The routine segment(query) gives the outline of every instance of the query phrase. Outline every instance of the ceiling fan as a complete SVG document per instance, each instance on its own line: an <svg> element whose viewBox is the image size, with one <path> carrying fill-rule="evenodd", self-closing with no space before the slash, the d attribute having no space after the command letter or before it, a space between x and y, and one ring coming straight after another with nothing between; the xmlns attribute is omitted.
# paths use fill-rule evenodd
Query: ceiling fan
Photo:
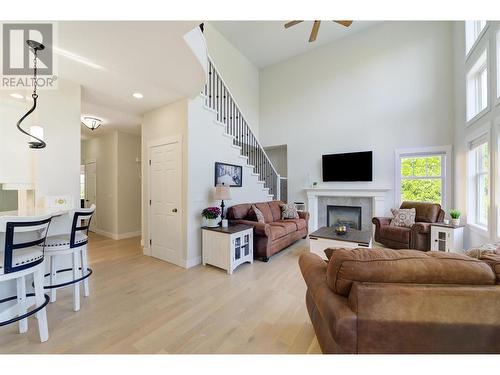
<svg viewBox="0 0 500 375"><path fill-rule="evenodd" d="M320 25L321 21L317 20L315 21L314 21L310 36L309 38L309 42L313 42L316 40ZM343 26L348 27L353 23L353 21L343 20L334 20L333 22L337 23ZM287 22L284 26L286 29L291 27L304 21L300 20L296 20L294 21Z"/></svg>

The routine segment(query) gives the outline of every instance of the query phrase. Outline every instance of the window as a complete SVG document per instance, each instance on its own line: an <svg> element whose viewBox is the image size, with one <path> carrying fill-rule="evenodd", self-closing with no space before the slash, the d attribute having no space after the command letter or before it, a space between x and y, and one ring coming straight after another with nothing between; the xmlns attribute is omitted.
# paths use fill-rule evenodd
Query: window
<svg viewBox="0 0 500 375"><path fill-rule="evenodd" d="M465 25L466 47L466 54L468 54L472 48L479 37L482 31L485 27L486 25L486 21L465 21Z"/></svg>
<svg viewBox="0 0 500 375"><path fill-rule="evenodd" d="M474 64L467 74L466 91L466 100L467 104L466 109L468 122L488 107L488 80L487 57L487 51L485 50Z"/></svg>
<svg viewBox="0 0 500 375"><path fill-rule="evenodd" d="M490 175L489 170L490 158L488 136L484 135L469 144L469 209L471 213L469 222L478 226L486 230L488 229L488 223L490 200Z"/></svg>
<svg viewBox="0 0 500 375"><path fill-rule="evenodd" d="M499 30L496 35L496 46L497 56L496 60L497 68L497 98L499 98L500 100L500 30Z"/></svg>
<svg viewBox="0 0 500 375"><path fill-rule="evenodd" d="M400 154L400 202L405 201L414 201L438 203L445 207L445 174L446 168L445 164L446 154L442 153L433 153L429 154Z"/></svg>

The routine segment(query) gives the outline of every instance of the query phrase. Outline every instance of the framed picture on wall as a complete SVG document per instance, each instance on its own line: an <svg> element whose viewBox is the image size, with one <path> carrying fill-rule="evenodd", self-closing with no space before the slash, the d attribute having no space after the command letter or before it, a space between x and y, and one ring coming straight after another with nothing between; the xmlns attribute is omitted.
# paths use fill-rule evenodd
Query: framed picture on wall
<svg viewBox="0 0 500 375"><path fill-rule="evenodd" d="M215 164L215 186L220 185L228 186L233 187L242 187L242 166L235 165L217 162Z"/></svg>

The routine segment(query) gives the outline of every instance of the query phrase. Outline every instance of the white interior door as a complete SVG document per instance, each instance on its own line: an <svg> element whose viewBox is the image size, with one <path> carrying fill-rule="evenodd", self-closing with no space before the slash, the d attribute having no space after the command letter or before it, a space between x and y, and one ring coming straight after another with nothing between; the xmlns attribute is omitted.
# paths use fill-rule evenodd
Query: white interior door
<svg viewBox="0 0 500 375"><path fill-rule="evenodd" d="M182 170L181 147L179 139L168 143L152 146L150 146L149 151L150 160L149 177L149 195L150 203L149 225L151 256L176 264L180 265L182 257L181 217L180 210L181 206L182 184Z"/></svg>
<svg viewBox="0 0 500 375"><path fill-rule="evenodd" d="M96 228L98 211L96 203L96 191L97 187L96 182L96 162L92 162L85 165L85 207L87 208L91 207L92 203L96 205L96 210L91 221L90 231L92 231Z"/></svg>

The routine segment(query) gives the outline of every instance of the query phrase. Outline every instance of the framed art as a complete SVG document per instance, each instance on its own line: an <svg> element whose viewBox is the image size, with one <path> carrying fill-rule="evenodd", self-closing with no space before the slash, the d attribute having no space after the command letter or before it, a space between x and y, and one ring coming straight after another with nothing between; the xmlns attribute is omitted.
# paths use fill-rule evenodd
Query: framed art
<svg viewBox="0 0 500 375"><path fill-rule="evenodd" d="M215 164L215 186L222 185L232 187L242 187L242 166L235 165L217 162Z"/></svg>

